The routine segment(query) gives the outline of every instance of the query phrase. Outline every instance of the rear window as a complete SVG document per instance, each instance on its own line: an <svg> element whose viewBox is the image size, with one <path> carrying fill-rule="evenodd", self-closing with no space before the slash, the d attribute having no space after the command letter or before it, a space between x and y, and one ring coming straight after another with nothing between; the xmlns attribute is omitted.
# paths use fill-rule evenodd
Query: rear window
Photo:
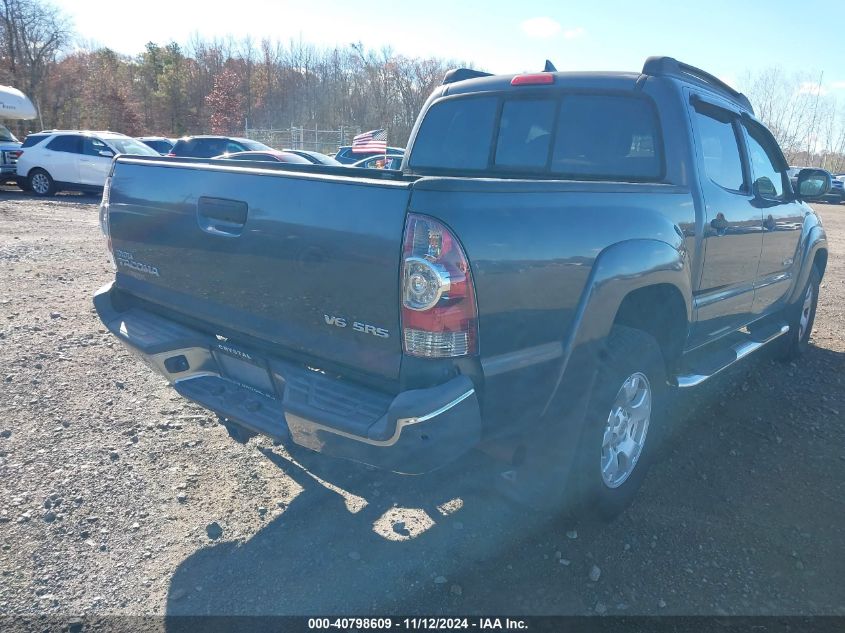
<svg viewBox="0 0 845 633"><path fill-rule="evenodd" d="M419 171L492 171L505 176L526 173L551 177L604 180L656 180L662 177L663 161L658 120L651 102L644 98L616 95L566 94L561 97L469 97L446 100L432 106L421 125L409 162L410 167Z"/></svg>
<svg viewBox="0 0 845 633"><path fill-rule="evenodd" d="M173 148L173 144L168 141L164 140L146 140L142 142L156 151L160 153L165 153L169 152Z"/></svg>
<svg viewBox="0 0 845 633"><path fill-rule="evenodd" d="M50 136L46 134L31 134L27 136L22 144L22 148L32 147L39 143Z"/></svg>
<svg viewBox="0 0 845 633"><path fill-rule="evenodd" d="M238 139L237 142L238 143L248 150L257 151L272 149L270 147L260 142L247 139Z"/></svg>
<svg viewBox="0 0 845 633"><path fill-rule="evenodd" d="M177 142L173 149L173 153L179 156L210 158L225 153L227 144L227 139L192 139L188 140L181 140Z"/></svg>
<svg viewBox="0 0 845 633"><path fill-rule="evenodd" d="M455 170L482 170L487 168L498 102L497 97L472 97L468 98L449 100L436 104L428 111L417 135L409 163L412 168Z"/></svg>

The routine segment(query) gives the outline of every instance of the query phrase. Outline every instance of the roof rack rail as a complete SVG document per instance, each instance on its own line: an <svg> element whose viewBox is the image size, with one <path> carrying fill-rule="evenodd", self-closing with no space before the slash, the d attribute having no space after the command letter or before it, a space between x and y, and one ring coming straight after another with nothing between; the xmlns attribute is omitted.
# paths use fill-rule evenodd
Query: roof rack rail
<svg viewBox="0 0 845 633"><path fill-rule="evenodd" d="M456 68L458 69L453 69L447 72L442 82L442 85L453 83L469 79L483 77L492 75L492 73L466 68Z"/></svg>
<svg viewBox="0 0 845 633"><path fill-rule="evenodd" d="M743 94L711 74L701 69L666 56L653 56L646 59L641 73L645 75L674 77L710 88L724 95L753 114L754 110L748 98Z"/></svg>

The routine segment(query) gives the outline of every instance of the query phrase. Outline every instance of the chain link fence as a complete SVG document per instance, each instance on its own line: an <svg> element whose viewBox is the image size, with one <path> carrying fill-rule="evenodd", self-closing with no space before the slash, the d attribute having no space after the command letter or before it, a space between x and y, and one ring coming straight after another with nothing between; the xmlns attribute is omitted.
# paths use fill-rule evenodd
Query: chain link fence
<svg viewBox="0 0 845 633"><path fill-rule="evenodd" d="M315 151L327 154L333 154L337 152L339 147L345 145L351 145L353 137L361 131L358 127L342 127L336 130L321 130L317 127L292 126L282 129L262 129L246 127L244 134L246 138L258 141L277 149L295 149Z"/></svg>

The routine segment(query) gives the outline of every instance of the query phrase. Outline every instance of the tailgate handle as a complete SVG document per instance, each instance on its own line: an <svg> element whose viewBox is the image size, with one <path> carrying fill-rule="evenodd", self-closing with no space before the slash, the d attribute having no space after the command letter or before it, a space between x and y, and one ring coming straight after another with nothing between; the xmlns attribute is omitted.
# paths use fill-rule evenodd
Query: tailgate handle
<svg viewBox="0 0 845 633"><path fill-rule="evenodd" d="M198 200L197 206L198 212L198 221L201 228L210 233L231 236L236 236L240 234L247 220L248 206L245 202L220 198L202 196Z"/></svg>

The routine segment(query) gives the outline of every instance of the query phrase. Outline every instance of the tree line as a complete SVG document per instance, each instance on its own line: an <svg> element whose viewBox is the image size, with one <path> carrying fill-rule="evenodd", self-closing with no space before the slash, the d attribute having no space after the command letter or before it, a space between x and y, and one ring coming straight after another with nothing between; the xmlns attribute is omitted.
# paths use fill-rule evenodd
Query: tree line
<svg viewBox="0 0 845 633"><path fill-rule="evenodd" d="M285 43L267 39L204 39L195 35L188 43L149 43L137 55L127 55L90 43L79 43L68 17L45 0L0 0L0 82L20 89L33 100L41 117L34 127L76 129L108 129L132 135L238 134L249 128L287 128L292 125L329 130L343 127L364 130L386 127L390 145L405 145L415 120L427 97L451 67L472 65L443 59L418 59L395 54L391 49L369 50L358 42L323 50L300 40ZM772 130L791 164L824 167L833 171L845 170L845 108L826 89L822 77L788 76L778 68L746 73L741 83L752 102L758 117ZM8 125L21 134L33 128L33 122Z"/></svg>
<svg viewBox="0 0 845 633"><path fill-rule="evenodd" d="M443 59L415 59L394 53L391 49L367 50L360 42L323 50L303 41L204 39L196 36L186 43L148 43L138 55L127 55L76 40L68 17L43 0L0 0L0 82L20 89L34 101L41 120L7 126L22 133L34 127L73 129L107 129L133 135L177 136L197 133L242 134L248 122L249 128L286 128L292 125L323 129L358 128L362 130L387 128L389 144L404 146L423 102L449 69L461 64Z"/></svg>

